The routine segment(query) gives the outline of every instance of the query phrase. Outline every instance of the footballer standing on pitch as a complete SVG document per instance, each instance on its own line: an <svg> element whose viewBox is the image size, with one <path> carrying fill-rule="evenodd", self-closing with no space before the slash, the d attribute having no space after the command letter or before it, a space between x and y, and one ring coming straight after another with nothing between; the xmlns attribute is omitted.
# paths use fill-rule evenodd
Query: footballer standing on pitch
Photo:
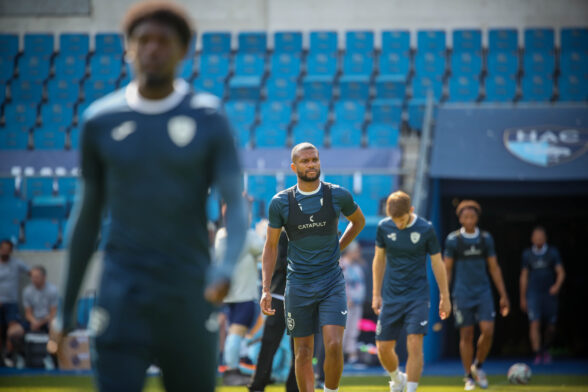
<svg viewBox="0 0 588 392"><path fill-rule="evenodd" d="M283 191L274 196L269 207L269 223L262 261L262 275L263 289L260 304L263 313L270 316L276 312L271 307L272 299L270 289L271 280L276 260L277 248L282 227L284 227L289 239L288 250L288 268L285 296L286 330L294 338L295 370L298 387L301 392L314 391L314 375L312 363L314 344L314 336L321 327L325 351L325 392L338 391L339 383L343 368L342 339L348 311L343 274L339 263L340 253L359 233L365 225L365 218L349 191L336 185L320 181L320 163L318 150L311 143L301 143L293 147L291 154L291 168L297 175L297 185ZM342 236L338 238L338 219L341 212L351 221Z"/></svg>
<svg viewBox="0 0 588 392"><path fill-rule="evenodd" d="M217 330L213 303L220 303L228 291L231 272L241 250L246 230L246 221L241 193L240 166L229 125L217 98L211 95L193 93L185 81L175 78L177 66L187 53L192 34L187 14L184 10L170 2L141 2L129 9L123 24L128 44L127 58L134 64L134 79L129 85L95 102L85 111L82 122L81 153L81 203L77 205L69 232L63 307L53 340L57 342L58 354L63 353L63 336L74 327L74 306L87 265L94 250L103 212L107 209L113 218L104 253L104 266L97 302L90 317L90 328L92 335L92 357L97 387L101 391L142 391L147 367L156 359L162 371L166 391L213 391L215 387ZM224 262L214 270L210 268L206 210L205 206L209 189L214 184L227 204L226 224L229 240Z"/></svg>

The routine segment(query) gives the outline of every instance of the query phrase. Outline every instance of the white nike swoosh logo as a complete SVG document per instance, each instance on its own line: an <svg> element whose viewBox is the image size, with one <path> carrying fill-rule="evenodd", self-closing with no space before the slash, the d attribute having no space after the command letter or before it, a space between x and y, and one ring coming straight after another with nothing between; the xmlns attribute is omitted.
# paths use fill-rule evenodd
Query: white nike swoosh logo
<svg viewBox="0 0 588 392"><path fill-rule="evenodd" d="M419 324L422 326L424 326L429 322L425 320L426 321L423 321Z"/></svg>
<svg viewBox="0 0 588 392"><path fill-rule="evenodd" d="M346 311L341 311L342 316L343 315L346 315L348 313L347 309Z"/></svg>

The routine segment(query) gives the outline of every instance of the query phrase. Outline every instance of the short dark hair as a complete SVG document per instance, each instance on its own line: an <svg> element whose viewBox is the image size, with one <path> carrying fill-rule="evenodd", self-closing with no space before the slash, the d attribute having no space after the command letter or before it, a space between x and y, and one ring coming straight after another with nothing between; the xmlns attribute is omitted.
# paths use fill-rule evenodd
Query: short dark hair
<svg viewBox="0 0 588 392"><path fill-rule="evenodd" d="M316 150L318 154L318 149L312 144L308 142L303 142L294 146L291 152L291 161L294 162L294 161L297 156L299 152L310 149Z"/></svg>
<svg viewBox="0 0 588 392"><path fill-rule="evenodd" d="M9 244L9 245L12 251L14 249L14 245L12 241L9 239L2 239L0 242L0 244L4 244L5 243Z"/></svg>
<svg viewBox="0 0 588 392"><path fill-rule="evenodd" d="M541 225L538 225L534 227L532 232L539 231L540 231L544 233L544 235L548 235L547 234L545 227Z"/></svg>
<svg viewBox="0 0 588 392"><path fill-rule="evenodd" d="M135 28L141 23L148 20L155 21L169 26L176 30L184 47L188 47L192 36L192 27L187 13L183 8L176 4L165 1L149 1L138 3L130 7L125 16L122 24L125 35L129 38L132 34Z"/></svg>
<svg viewBox="0 0 588 392"><path fill-rule="evenodd" d="M30 270L35 270L35 269L40 271L45 278L47 274L46 269L44 266L40 265L37 265L31 268L33 269Z"/></svg>
<svg viewBox="0 0 588 392"><path fill-rule="evenodd" d="M393 218L399 218L409 213L411 209L411 197L406 193L402 191L396 191L389 195L386 201L386 211L387 215Z"/></svg>
<svg viewBox="0 0 588 392"><path fill-rule="evenodd" d="M456 209L456 215L459 217L464 210L469 208L470 209L474 210L477 216L479 217L482 213L482 209L480 205L476 201L472 200L464 200L459 203L459 204Z"/></svg>

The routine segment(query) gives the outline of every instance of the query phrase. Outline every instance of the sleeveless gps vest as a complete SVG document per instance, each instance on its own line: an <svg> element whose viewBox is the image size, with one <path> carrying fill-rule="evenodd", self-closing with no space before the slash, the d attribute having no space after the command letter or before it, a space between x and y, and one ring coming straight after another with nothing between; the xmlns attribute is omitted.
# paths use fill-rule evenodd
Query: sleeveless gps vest
<svg viewBox="0 0 588 392"><path fill-rule="evenodd" d="M323 204L318 212L307 214L302 212L295 197L296 186L291 187L288 191L289 214L285 228L289 241L295 241L310 236L323 236L337 234L338 224L338 217L335 212L332 201L331 184L322 182L323 194Z"/></svg>

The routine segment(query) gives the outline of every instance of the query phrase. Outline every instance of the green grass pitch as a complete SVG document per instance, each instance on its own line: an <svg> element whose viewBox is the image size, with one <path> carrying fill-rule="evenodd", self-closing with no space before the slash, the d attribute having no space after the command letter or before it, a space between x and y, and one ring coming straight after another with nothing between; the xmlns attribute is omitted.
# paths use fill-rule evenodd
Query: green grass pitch
<svg viewBox="0 0 588 392"><path fill-rule="evenodd" d="M0 392L60 392L93 391L92 382L90 376L2 376L0 380ZM532 377L530 384L526 385L509 385L505 376L489 376L490 386L487 391L507 392L588 392L588 375L538 375ZM339 392L388 392L388 379L384 377L343 377ZM444 392L463 391L463 384L460 377L423 376L419 385L419 392ZM147 381L144 392L157 392L164 391L157 377L150 377ZM219 386L216 392L246 392L246 387L227 387ZM266 392L281 392L285 390L282 384L266 388Z"/></svg>

